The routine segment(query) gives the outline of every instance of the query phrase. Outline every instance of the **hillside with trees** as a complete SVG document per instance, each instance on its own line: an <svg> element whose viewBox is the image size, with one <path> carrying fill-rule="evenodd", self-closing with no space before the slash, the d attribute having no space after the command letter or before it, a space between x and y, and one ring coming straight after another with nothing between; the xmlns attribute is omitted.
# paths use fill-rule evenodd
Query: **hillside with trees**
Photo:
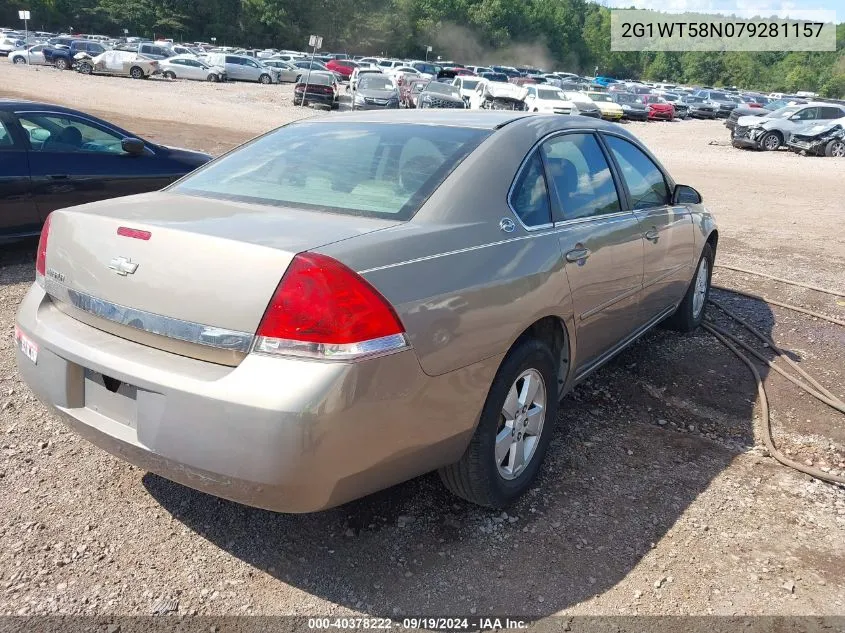
<svg viewBox="0 0 845 633"><path fill-rule="evenodd" d="M433 55L466 63L530 64L547 68L592 74L596 68L603 75L714 85L735 85L769 91L813 90L830 97L845 97L845 24L837 25L837 52L743 53L619 53L610 51L610 17L608 9L584 0L28 0L0 0L0 25L18 26L17 10L28 7L32 13L31 29L119 35L126 29L133 35L147 37L168 37L178 41L210 41L213 36L219 45L304 49L310 32L324 36L324 50L342 52L422 58L428 44L434 48Z"/></svg>

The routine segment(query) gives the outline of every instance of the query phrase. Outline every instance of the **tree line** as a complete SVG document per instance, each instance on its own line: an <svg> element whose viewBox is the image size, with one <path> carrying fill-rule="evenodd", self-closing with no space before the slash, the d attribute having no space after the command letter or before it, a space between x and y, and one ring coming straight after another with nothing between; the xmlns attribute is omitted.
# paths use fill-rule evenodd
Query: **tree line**
<svg viewBox="0 0 845 633"><path fill-rule="evenodd" d="M132 36L167 37L179 41L215 41L219 45L305 49L309 33L324 36L323 50L361 54L424 58L429 45L434 56L470 64L496 63L539 66L543 68L608 76L709 85L734 85L768 91L811 90L830 97L845 97L845 24L838 24L836 52L684 52L614 52L610 50L610 10L587 0L0 0L0 25L18 26L17 10L28 8L32 13L31 29L38 30L122 35L125 28Z"/></svg>

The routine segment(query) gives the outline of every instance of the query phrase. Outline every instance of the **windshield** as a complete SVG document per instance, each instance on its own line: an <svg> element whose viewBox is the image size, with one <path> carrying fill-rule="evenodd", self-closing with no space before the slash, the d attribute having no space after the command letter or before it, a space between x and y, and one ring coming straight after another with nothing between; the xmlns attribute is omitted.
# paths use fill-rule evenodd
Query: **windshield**
<svg viewBox="0 0 845 633"><path fill-rule="evenodd" d="M508 76L502 73L483 73L482 76L490 81L495 82L508 82Z"/></svg>
<svg viewBox="0 0 845 633"><path fill-rule="evenodd" d="M564 97L568 100L578 103L592 103L592 100L584 94L579 92L565 92Z"/></svg>
<svg viewBox="0 0 845 633"><path fill-rule="evenodd" d="M774 111L765 116L768 118L775 119L786 118L790 116L800 110L802 106L787 106Z"/></svg>
<svg viewBox="0 0 845 633"><path fill-rule="evenodd" d="M456 87L452 85L438 82L432 82L427 85L426 91L447 95L460 99L460 95Z"/></svg>
<svg viewBox="0 0 845 633"><path fill-rule="evenodd" d="M593 101L600 102L611 102L612 100L610 96L606 94L602 93L591 93L588 95Z"/></svg>
<svg viewBox="0 0 845 633"><path fill-rule="evenodd" d="M490 130L410 124L297 122L272 132L211 163L175 185L171 190L180 193L275 206L291 206L326 212L401 220L408 220L460 162L490 134Z"/></svg>
<svg viewBox="0 0 845 633"><path fill-rule="evenodd" d="M634 103L642 103L642 100L638 97L636 95L623 93L616 93L616 98L617 102L629 104Z"/></svg>
<svg viewBox="0 0 845 633"><path fill-rule="evenodd" d="M538 98L542 100L564 100L560 92L555 90L543 89L538 89Z"/></svg>
<svg viewBox="0 0 845 633"><path fill-rule="evenodd" d="M467 79L462 81L462 88L466 90L474 90L478 85L480 80L473 80Z"/></svg>
<svg viewBox="0 0 845 633"><path fill-rule="evenodd" d="M710 92L709 95L710 98L715 100L730 101L732 100L724 93L720 92Z"/></svg>
<svg viewBox="0 0 845 633"><path fill-rule="evenodd" d="M391 90L395 87L392 81L389 77L387 77L377 73L362 75L358 81L358 88L365 90Z"/></svg>
<svg viewBox="0 0 845 633"><path fill-rule="evenodd" d="M672 102L679 101L679 96L678 96L674 94L664 94L663 97L666 101L670 101Z"/></svg>

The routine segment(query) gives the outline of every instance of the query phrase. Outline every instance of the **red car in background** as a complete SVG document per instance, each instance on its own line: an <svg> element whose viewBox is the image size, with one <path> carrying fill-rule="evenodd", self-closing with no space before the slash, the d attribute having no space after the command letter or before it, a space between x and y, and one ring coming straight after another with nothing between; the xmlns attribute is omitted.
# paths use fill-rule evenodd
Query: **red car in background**
<svg viewBox="0 0 845 633"><path fill-rule="evenodd" d="M671 121L675 119L675 110L673 105L658 95L641 95L640 98L645 105L648 111L648 120L659 119Z"/></svg>
<svg viewBox="0 0 845 633"><path fill-rule="evenodd" d="M325 64L328 69L341 75L347 82L358 65L353 61L345 59L334 59Z"/></svg>

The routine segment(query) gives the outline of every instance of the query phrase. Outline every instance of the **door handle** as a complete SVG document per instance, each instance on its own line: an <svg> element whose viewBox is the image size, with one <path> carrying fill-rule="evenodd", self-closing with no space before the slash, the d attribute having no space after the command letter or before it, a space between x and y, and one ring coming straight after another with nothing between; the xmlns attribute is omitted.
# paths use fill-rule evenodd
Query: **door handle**
<svg viewBox="0 0 845 633"><path fill-rule="evenodd" d="M654 227L644 234L645 239L655 243L659 240L659 231Z"/></svg>
<svg viewBox="0 0 845 633"><path fill-rule="evenodd" d="M568 252L567 252L565 256L567 261L571 263L581 262L587 259L591 254L591 250L584 248L577 248Z"/></svg>
<svg viewBox="0 0 845 633"><path fill-rule="evenodd" d="M51 180L65 180L69 178L69 174L49 174L48 173L47 178Z"/></svg>

